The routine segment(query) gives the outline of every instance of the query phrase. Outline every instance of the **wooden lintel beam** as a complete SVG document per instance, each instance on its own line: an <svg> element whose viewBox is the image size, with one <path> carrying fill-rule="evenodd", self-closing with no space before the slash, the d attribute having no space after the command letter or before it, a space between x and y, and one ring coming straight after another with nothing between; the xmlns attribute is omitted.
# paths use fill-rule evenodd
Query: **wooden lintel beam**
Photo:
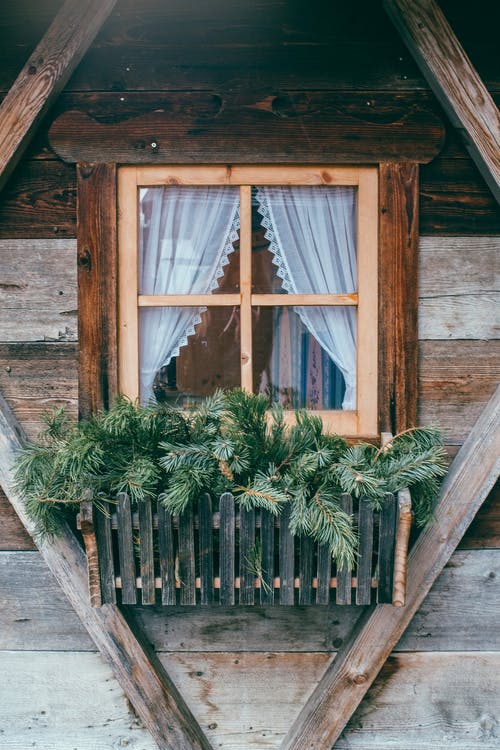
<svg viewBox="0 0 500 750"><path fill-rule="evenodd" d="M157 743L160 750L212 750L209 742L158 658L138 633L133 630L116 605L105 605L101 608L92 608L89 597L85 554L70 529L65 525L58 536L53 539L37 540L40 553L86 628L143 723ZM12 468L16 453L25 441L20 426L0 393L0 484L28 532L33 536L35 532L34 524L26 514L23 499L14 487Z"/></svg>
<svg viewBox="0 0 500 750"><path fill-rule="evenodd" d="M1 190L21 157L39 122L64 86L79 63L115 5L117 0L67 0L23 68L0 106L0 188Z"/></svg>
<svg viewBox="0 0 500 750"><path fill-rule="evenodd" d="M308 747L317 750L330 750L341 733L450 557L499 475L500 469L500 387L484 409L454 461L442 487L439 504L432 524L422 532L409 556L406 599L405 607L381 605L368 609L362 616L305 705L281 745L281 750L303 750Z"/></svg>
<svg viewBox="0 0 500 750"><path fill-rule="evenodd" d="M384 7L438 99L450 118L453 125L463 132L466 147L496 199L500 204L500 119L499 112L493 100L435 0L384 0Z"/></svg>

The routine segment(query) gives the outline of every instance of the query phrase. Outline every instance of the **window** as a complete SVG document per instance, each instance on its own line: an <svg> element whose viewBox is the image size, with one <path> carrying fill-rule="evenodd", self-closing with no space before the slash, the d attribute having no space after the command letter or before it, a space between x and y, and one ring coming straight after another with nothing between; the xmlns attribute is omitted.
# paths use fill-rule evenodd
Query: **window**
<svg viewBox="0 0 500 750"><path fill-rule="evenodd" d="M240 386L255 392L265 392L291 410L303 406L320 414L330 429L346 435L375 435L377 431L377 257L378 173L374 167L121 167L118 180L119 229L119 391L146 400L153 395L183 405L203 397L218 387Z"/></svg>

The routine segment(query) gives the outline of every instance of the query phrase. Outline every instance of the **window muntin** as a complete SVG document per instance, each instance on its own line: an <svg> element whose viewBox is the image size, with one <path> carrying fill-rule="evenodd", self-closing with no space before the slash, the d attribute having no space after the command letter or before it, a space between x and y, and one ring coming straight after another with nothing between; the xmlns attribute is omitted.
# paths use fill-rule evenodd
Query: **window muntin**
<svg viewBox="0 0 500 750"><path fill-rule="evenodd" d="M328 409L330 402L324 394L307 395L301 402L288 375L281 383L266 383L286 406L306 405L319 410L330 429L346 434L375 435L377 431L377 174L376 168L272 167L195 168L185 167L124 167L119 171L120 321L119 351L120 390L133 397L139 396L139 320L144 308L169 307L180 309L207 307L215 321L216 316L211 307L227 308L228 323L234 325L236 309L240 349L239 362L232 362L234 350L226 361L220 385L233 385L235 369L239 371L241 385L251 391L266 388L256 362L276 355L274 341L278 320L296 315L296 310L312 311L316 308L336 308L353 312L357 323L356 409ZM252 252L252 225L256 225L256 192L269 185L320 186L352 186L356 193L356 225L357 289L333 293L327 289L318 294L283 289L282 279L276 277L276 266L258 277L256 252ZM142 231L138 196L146 196L148 189L167 186L236 186L239 194L240 224L239 239L233 245L224 277L210 293L198 293L198 289L207 289L202 283L193 294L185 294L181 286L170 294L151 294L155 287L137 281L140 262L137 239ZM263 346L255 320L260 314L271 325L269 340ZM195 355L181 352L180 373ZM316 356L317 371L327 380L332 377L323 363L319 367ZM326 390L339 392L339 385L330 383ZM203 357L199 354L194 359L202 364ZM194 337L193 348L201 346ZM265 247L260 252L270 253Z"/></svg>

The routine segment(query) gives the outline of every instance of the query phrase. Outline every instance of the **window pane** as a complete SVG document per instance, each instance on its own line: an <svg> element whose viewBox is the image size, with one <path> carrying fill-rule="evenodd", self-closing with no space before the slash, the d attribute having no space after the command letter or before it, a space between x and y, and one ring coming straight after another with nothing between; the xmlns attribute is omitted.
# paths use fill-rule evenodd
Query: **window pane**
<svg viewBox="0 0 500 750"><path fill-rule="evenodd" d="M268 392L273 400L282 403L286 408L331 409L355 409L356 361L356 312L354 308L342 307L253 307L254 380L255 392Z"/></svg>
<svg viewBox="0 0 500 750"><path fill-rule="evenodd" d="M356 187L332 186L295 186L273 187L257 187L253 204L253 251L252 255L253 289L254 293L355 293L357 286L356 257L356 231L357 191Z"/></svg>
<svg viewBox="0 0 500 750"><path fill-rule="evenodd" d="M186 186L170 185L139 190L140 235L139 240L139 293L148 295L155 294L207 294L219 289L221 280L225 276L224 291L228 292L237 291L236 283L239 279L239 260L235 259L230 263L238 236L239 220L239 188L231 186Z"/></svg>
<svg viewBox="0 0 500 750"><path fill-rule="evenodd" d="M225 307L210 307L201 313L199 308L159 308L163 313L163 320L148 318L152 312L157 312L157 308L144 308L140 309L141 323L141 369L151 362L154 370L155 361L152 357L154 346L164 355L156 358L156 372L153 376L153 392L157 400L169 402L181 406L189 405L214 392L216 388L232 388L240 385L240 323L239 308ZM177 335L181 327L184 332L187 327L195 332L185 336ZM148 350L148 329L154 324L150 345ZM184 315L183 325L175 327L173 321L177 320ZM175 335L169 338L168 331L175 331Z"/></svg>

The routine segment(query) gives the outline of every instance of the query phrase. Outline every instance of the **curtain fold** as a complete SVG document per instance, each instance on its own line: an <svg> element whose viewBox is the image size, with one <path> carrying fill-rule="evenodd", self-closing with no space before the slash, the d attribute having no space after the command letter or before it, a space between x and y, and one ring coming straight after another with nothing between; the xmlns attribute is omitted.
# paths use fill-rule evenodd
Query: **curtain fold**
<svg viewBox="0 0 500 750"><path fill-rule="evenodd" d="M277 187L258 187L257 198L264 227L278 275L286 292L309 294L330 293L334 294L355 293L357 284L356 255L356 187L289 186ZM300 307L294 308L306 327L341 371L345 379L346 387L342 409L356 409L356 311L350 307Z"/></svg>
<svg viewBox="0 0 500 750"><path fill-rule="evenodd" d="M213 292L217 288L229 255L234 249L233 242L238 238L239 220L239 187L217 186L190 187L173 185L142 190L140 194L140 228L139 293L145 295L182 294L205 294ZM140 308L139 323L140 378L140 398L143 403L153 398L153 382L158 370L179 354L180 347L186 345L188 337L193 334L204 308L146 308Z"/></svg>

